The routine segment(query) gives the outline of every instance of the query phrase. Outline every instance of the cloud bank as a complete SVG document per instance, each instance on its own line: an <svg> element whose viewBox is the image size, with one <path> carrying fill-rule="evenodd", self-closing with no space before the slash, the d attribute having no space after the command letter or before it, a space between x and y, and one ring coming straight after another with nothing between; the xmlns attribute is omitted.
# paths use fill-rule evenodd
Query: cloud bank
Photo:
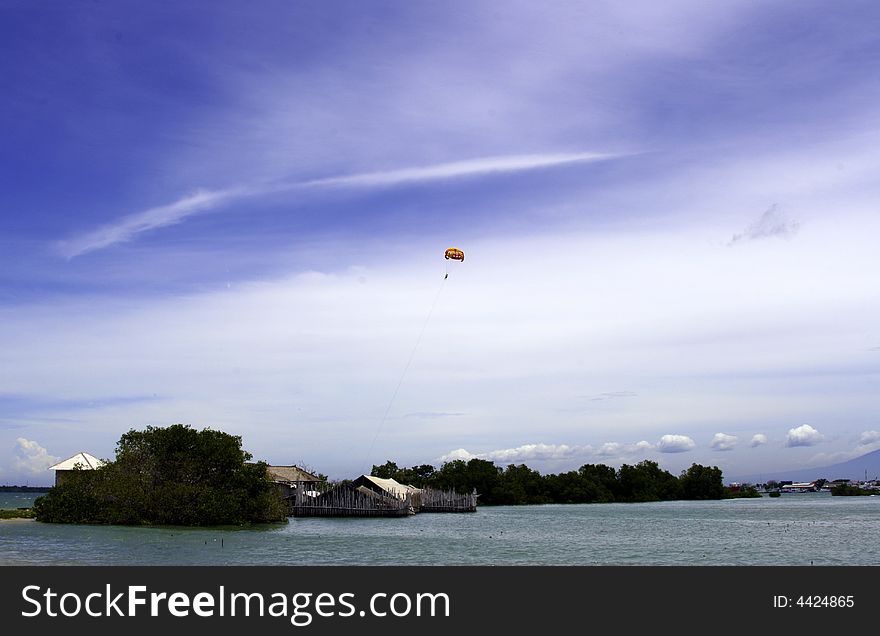
<svg viewBox="0 0 880 636"><path fill-rule="evenodd" d="M486 453L473 454L462 448L450 452L438 458L441 463L458 460L482 459L502 463L510 463L532 461L569 459L591 455L593 451L592 446L564 445L551 445L538 443L536 444L526 444L518 447L491 451Z"/></svg>

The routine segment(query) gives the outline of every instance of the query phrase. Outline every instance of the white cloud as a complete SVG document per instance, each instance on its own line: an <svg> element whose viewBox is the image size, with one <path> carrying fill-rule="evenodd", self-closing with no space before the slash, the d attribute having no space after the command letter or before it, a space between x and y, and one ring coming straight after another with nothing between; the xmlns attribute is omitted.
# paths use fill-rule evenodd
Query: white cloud
<svg viewBox="0 0 880 636"><path fill-rule="evenodd" d="M349 175L319 179L293 184L289 187L367 187L399 185L403 183L481 176L486 174L516 172L557 166L567 164L611 159L620 155L594 153L570 153L566 154L545 154L498 156L444 163L435 165Z"/></svg>
<svg viewBox="0 0 880 636"><path fill-rule="evenodd" d="M52 465L59 462L60 458L50 455L47 450L35 441L20 437L16 439L16 445L13 451L13 469L20 473L34 475L44 475L46 470Z"/></svg>
<svg viewBox="0 0 880 636"><path fill-rule="evenodd" d="M479 457L462 448L458 448L438 458L438 462L443 463L459 460L466 461Z"/></svg>
<svg viewBox="0 0 880 636"><path fill-rule="evenodd" d="M607 442L600 446L595 454L600 457L615 457L628 456L645 453L656 448L655 445L643 440L633 444L625 444L617 442Z"/></svg>
<svg viewBox="0 0 880 636"><path fill-rule="evenodd" d="M864 353L863 334L872 332L878 301L868 294L878 256L870 237L878 221L867 219L857 235L837 221L784 246L785 257L758 244L750 255L711 243L715 230L570 233L564 236L494 237L467 241L468 260L447 282L375 448L381 455L366 462L324 444L320 431L330 430L368 448L381 415L435 298L442 273L442 247L426 241L381 253L386 262L354 261L362 269L291 275L188 295L128 295L120 299L52 300L20 306L5 315L0 337L0 384L7 393L31 396L36 406L26 414L63 445L73 442L60 420L93 437L92 448L111 445L126 426L164 425L179 421L241 433L254 455L280 462L294 450L288 427L297 428L297 443L315 449L303 459L329 474L345 476L386 459L410 457L418 464L457 448L508 449L521 440L547 438L600 444L609 439L656 441L665 429L706 440L735 421L759 430L770 417L783 421L824 421L844 398L855 413L868 412L876 398L847 376L831 380L819 370L852 368ZM88 408L78 406L97 396L115 397L155 393L161 399ZM626 388L639 398L589 402L608 386ZM676 394L656 390L656 379L670 375L683 379ZM403 417L415 413L464 414L454 417ZM781 394L767 394L765 378L773 378ZM836 258L832 246L845 244L848 258ZM557 405L571 411L546 416ZM731 386L748 399L733 399ZM865 310L841 312L840 307L860 307ZM541 258L511 258L529 252ZM18 433L7 433L10 448Z"/></svg>
<svg viewBox="0 0 880 636"><path fill-rule="evenodd" d="M437 459L440 463L460 459L466 461L473 458L484 459L502 464L535 461L553 461L579 459L594 456L601 458L613 458L629 456L655 450L655 446L644 440L634 444L627 444L616 442L607 442L596 448L590 445L568 445L564 444L550 445L541 443L533 444L526 444L513 448L495 450L482 453L472 453L462 448L451 451Z"/></svg>
<svg viewBox="0 0 880 636"><path fill-rule="evenodd" d="M409 183L482 176L494 173L508 173L547 168L568 164L611 159L621 155L593 153L541 154L496 156L424 166L355 174L295 182L245 186L214 190L200 190L171 203L126 216L120 220L58 244L59 252L68 259L134 239L140 233L180 223L193 215L209 211L237 200L302 189L326 188L387 187Z"/></svg>
<svg viewBox="0 0 880 636"><path fill-rule="evenodd" d="M750 447L754 448L767 443L768 439L766 435L758 433L760 434L754 434L750 442Z"/></svg>
<svg viewBox="0 0 880 636"><path fill-rule="evenodd" d="M675 434L668 434L662 436L656 448L659 452L666 453L678 453L692 450L695 446L694 440L688 436Z"/></svg>
<svg viewBox="0 0 880 636"><path fill-rule="evenodd" d="M440 457L438 461L445 462L459 459L468 460L474 458L483 459L503 464L520 462L571 459L588 455L592 453L592 447L588 445L584 446L562 444L558 445L538 444L526 444L518 447L491 451L484 453L474 454L464 449L457 449Z"/></svg>
<svg viewBox="0 0 880 636"><path fill-rule="evenodd" d="M616 391L612 392L607 392L594 395L584 396L591 401L602 401L614 399L638 397L636 393L631 391Z"/></svg>
<svg viewBox="0 0 880 636"><path fill-rule="evenodd" d="M786 446L790 447L807 446L813 446L823 441L824 437L820 432L807 424L791 429L787 433Z"/></svg>
<svg viewBox="0 0 880 636"><path fill-rule="evenodd" d="M710 443L710 447L714 450L719 451L729 451L734 450L738 437L722 433L716 433Z"/></svg>
<svg viewBox="0 0 880 636"><path fill-rule="evenodd" d="M861 433L859 440L859 445L869 445L874 444L880 441L880 431L870 430Z"/></svg>
<svg viewBox="0 0 880 636"><path fill-rule="evenodd" d="M539 443L537 444L527 444L515 448L493 451L487 454L487 459L504 463L509 462L518 462L530 460L549 460L568 459L585 455L592 452L592 448L588 446L551 445Z"/></svg>
<svg viewBox="0 0 880 636"><path fill-rule="evenodd" d="M616 456L622 453L624 448L623 444L616 442L606 442L597 450L597 455L601 457Z"/></svg>
<svg viewBox="0 0 880 636"><path fill-rule="evenodd" d="M58 244L59 252L68 259L131 240L139 233L179 223L195 214L213 209L241 197L261 192L259 190L240 188L231 188L211 191L200 190L171 203L155 207L127 216L116 222Z"/></svg>

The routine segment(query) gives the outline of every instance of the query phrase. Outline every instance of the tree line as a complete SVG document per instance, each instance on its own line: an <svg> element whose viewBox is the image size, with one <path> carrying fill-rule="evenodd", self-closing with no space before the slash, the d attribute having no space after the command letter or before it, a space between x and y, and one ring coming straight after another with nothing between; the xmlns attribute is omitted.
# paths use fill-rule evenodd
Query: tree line
<svg viewBox="0 0 880 636"><path fill-rule="evenodd" d="M421 488L452 489L463 493L477 490L480 505L516 505L566 503L644 502L678 500L705 500L720 499L732 496L729 490L723 485L722 472L718 467L708 467L696 463L677 476L661 468L655 461L645 460L633 465L624 464L618 469L600 464L586 464L576 470L555 474L543 474L523 464L500 467L489 461L475 458L468 461L454 460L444 464L438 469L429 464L400 468L393 460L372 467L371 475L382 478L392 478L401 483Z"/></svg>

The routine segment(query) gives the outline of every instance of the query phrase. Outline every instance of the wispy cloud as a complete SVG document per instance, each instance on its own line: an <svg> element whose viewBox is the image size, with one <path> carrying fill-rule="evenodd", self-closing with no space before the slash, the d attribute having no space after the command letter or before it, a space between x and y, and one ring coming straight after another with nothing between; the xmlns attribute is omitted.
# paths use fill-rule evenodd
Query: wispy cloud
<svg viewBox="0 0 880 636"><path fill-rule="evenodd" d="M412 183L464 178L549 168L563 165L612 159L621 155L596 153L557 153L551 154L510 155L480 158L416 167L409 167L383 171L361 173L301 181L257 184L214 190L199 190L171 203L155 207L123 217L119 220L58 244L58 252L69 259L132 240L141 233L180 223L194 215L210 211L238 200L297 190L328 188L365 188L388 187Z"/></svg>
<svg viewBox="0 0 880 636"><path fill-rule="evenodd" d="M423 419L432 420L453 417L460 417L464 415L464 413L454 412L411 412L413 413L408 413L403 416L404 418Z"/></svg>
<svg viewBox="0 0 880 636"><path fill-rule="evenodd" d="M733 235L728 245L732 246L747 241L755 240L774 236L784 238L789 238L795 235L799 229L800 225L798 221L789 219L778 210L778 204L774 204L765 211L758 220L751 224L744 232Z"/></svg>
<svg viewBox="0 0 880 636"><path fill-rule="evenodd" d="M616 391L612 392L606 392L594 395L583 396L592 401L602 401L611 399L628 398L635 397L639 394L631 391Z"/></svg>
<svg viewBox="0 0 880 636"><path fill-rule="evenodd" d="M125 217L114 223L106 225L69 240L60 242L58 246L59 252L68 259L131 240L140 233L179 223L192 215L213 209L243 197L267 193L267 189L253 188L231 188L219 190L199 190L172 203L151 208Z"/></svg>
<svg viewBox="0 0 880 636"><path fill-rule="evenodd" d="M501 156L482 158L424 166L340 176L314 180L293 184L292 187L307 186L324 186L367 187L396 185L405 183L479 176L494 173L506 173L552 167L567 164L611 159L620 155L596 153L569 153L565 154L538 154Z"/></svg>

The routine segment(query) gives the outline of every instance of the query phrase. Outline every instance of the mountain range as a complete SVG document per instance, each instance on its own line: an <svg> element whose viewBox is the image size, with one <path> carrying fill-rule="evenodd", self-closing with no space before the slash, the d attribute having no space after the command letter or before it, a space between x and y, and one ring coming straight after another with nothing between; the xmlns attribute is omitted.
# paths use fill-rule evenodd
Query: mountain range
<svg viewBox="0 0 880 636"><path fill-rule="evenodd" d="M807 482L822 478L829 480L841 479L864 480L867 476L868 480L880 478L880 449L847 461L823 467L796 469L786 471L761 473L735 477L732 481L743 483L764 483L771 480L779 481L788 480L795 482Z"/></svg>

